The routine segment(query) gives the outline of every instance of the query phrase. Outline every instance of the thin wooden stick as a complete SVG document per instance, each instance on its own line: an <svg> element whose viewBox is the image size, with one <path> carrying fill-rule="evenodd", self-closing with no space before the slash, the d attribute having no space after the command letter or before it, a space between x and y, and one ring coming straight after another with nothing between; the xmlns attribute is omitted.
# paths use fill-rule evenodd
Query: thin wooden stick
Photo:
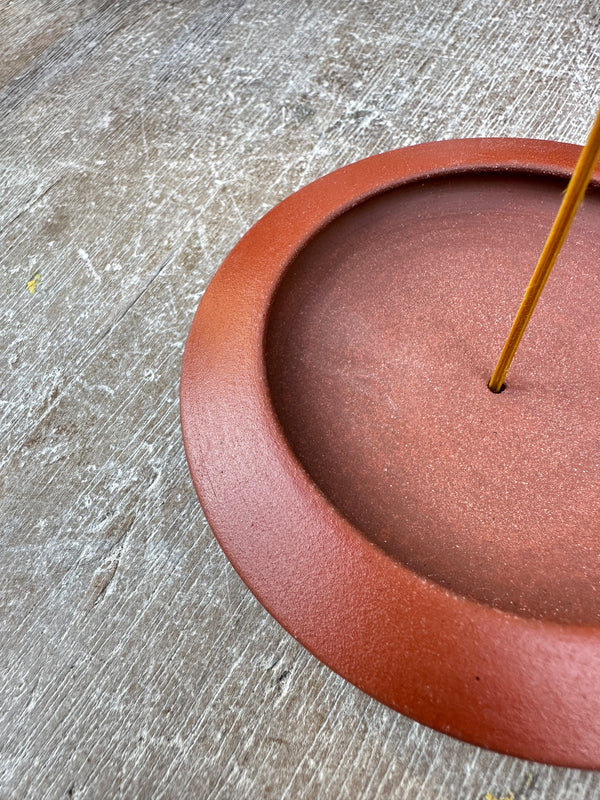
<svg viewBox="0 0 600 800"><path fill-rule="evenodd" d="M529 321L567 234L576 211L583 197L600 153L600 108L569 183L559 210L539 260L514 321L510 332L488 386L491 391L497 393L502 390L507 372Z"/></svg>

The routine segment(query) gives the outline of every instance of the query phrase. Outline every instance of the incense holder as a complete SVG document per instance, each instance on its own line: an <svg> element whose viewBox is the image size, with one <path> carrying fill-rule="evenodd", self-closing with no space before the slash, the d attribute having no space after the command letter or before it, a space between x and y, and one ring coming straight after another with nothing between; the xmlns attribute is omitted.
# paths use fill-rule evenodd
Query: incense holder
<svg viewBox="0 0 600 800"><path fill-rule="evenodd" d="M181 415L185 447L193 482L214 534L239 574L267 610L297 639L328 666L376 699L431 727L486 748L556 764L600 769L600 328L595 299L600 296L600 192L594 179L524 338L502 394L490 393L487 384L581 148L551 141L483 139L431 143L382 154L340 169L299 190L268 213L241 240L215 275L196 313L185 350L181 380Z"/></svg>

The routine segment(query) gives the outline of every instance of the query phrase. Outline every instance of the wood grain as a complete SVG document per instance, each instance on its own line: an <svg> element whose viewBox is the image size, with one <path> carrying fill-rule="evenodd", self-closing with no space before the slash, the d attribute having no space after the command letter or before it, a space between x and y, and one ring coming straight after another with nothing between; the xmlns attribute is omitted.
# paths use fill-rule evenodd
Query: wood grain
<svg viewBox="0 0 600 800"><path fill-rule="evenodd" d="M459 743L389 711L332 674L282 631L245 589L215 543L194 495L183 455L178 416L178 378L183 344L201 293L230 247L261 214L296 188L337 166L386 149L441 138L490 135L538 137L583 142L596 104L600 70L598 10L591 0L569 8L555 0L456 0L452 3L339 0L269 3L256 0L50 3L16 0L0 9L0 116L1 358L0 363L0 512L2 519L0 590L0 797L405 798L600 798L599 775L520 762Z"/></svg>

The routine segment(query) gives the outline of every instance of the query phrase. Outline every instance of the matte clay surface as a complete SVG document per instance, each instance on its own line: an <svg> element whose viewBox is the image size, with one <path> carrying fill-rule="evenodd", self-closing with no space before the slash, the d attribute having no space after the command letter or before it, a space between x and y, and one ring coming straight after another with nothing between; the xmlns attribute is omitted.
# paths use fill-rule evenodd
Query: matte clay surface
<svg viewBox="0 0 600 800"><path fill-rule="evenodd" d="M600 197L590 190L527 332L503 393L494 395L485 387L557 210L564 184L542 178L489 174L433 180L388 192L344 214L316 236L290 266L275 299L267 341L267 366L274 404L286 434L301 462L328 498L361 531L401 563L456 592L502 609L563 622L597 624L600 620L600 353L600 320L595 299L600 296Z"/></svg>
<svg viewBox="0 0 600 800"><path fill-rule="evenodd" d="M600 767L600 635L593 596L596 575L578 551L598 553L593 525L596 497L595 424L581 443L582 416L595 414L596 353L563 330L545 357L559 353L551 370L536 382L544 357L527 355L501 395L492 394L485 384L559 201L564 179L576 161L578 149L568 145L522 140L442 141L387 153L353 164L304 187L263 217L234 248L207 289L194 320L184 354L181 383L181 410L185 446L194 483L214 533L245 582L277 620L326 664L380 701L437 729L482 746L557 764ZM597 199L592 197L572 234L573 248L564 255L581 263L583 287L557 303L556 292L537 310L540 317L553 303L559 319L595 290L593 270L599 227ZM548 321L527 338L533 351L548 343ZM495 467L499 445L505 444L504 463Z"/></svg>

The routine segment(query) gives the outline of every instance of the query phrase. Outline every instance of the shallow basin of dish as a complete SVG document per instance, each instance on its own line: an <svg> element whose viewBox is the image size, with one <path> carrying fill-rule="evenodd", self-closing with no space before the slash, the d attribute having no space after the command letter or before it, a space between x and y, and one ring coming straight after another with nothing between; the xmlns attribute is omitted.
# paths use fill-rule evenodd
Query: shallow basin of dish
<svg viewBox="0 0 600 800"><path fill-rule="evenodd" d="M600 197L590 191L512 368L506 391L493 395L486 385L558 207L565 183L537 175L482 173L433 179L384 192L330 222L292 261L275 296L267 336L266 360L272 399L287 438L303 466L339 511L357 528L399 562L458 593L499 608L541 618L592 624L600 623L600 346L600 319L593 298L600 296Z"/></svg>

